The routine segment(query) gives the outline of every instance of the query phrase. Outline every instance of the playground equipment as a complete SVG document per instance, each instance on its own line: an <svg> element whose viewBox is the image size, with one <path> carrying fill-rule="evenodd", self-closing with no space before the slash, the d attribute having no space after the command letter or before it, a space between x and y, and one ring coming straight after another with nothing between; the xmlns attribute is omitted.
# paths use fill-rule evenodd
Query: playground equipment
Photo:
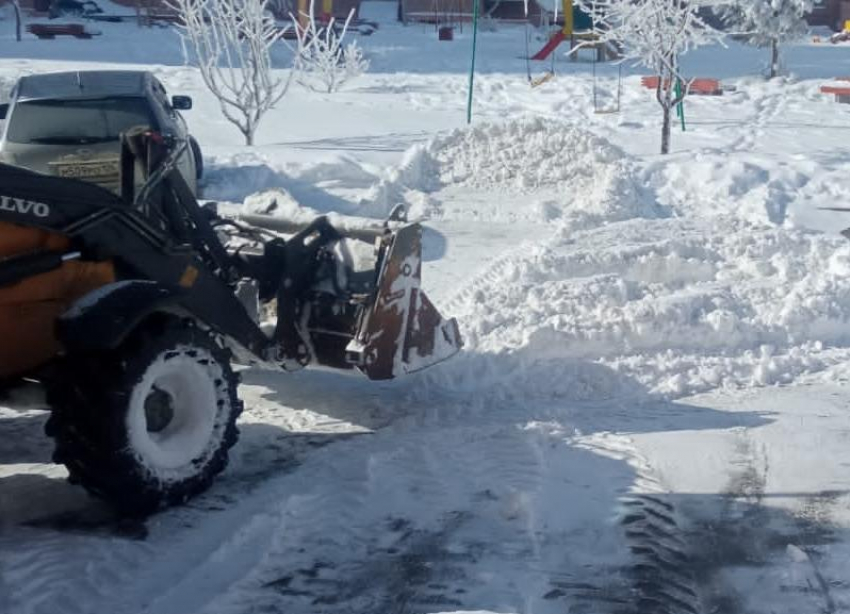
<svg viewBox="0 0 850 614"><path fill-rule="evenodd" d="M598 62L613 61L621 58L621 50L614 44L608 41L602 40L597 32L591 16L573 5L573 0L562 0L563 24L559 30L553 33L542 48L532 56L529 52L529 42L530 38L528 21L526 21L526 52L527 74L529 82L533 87L544 83L553 77L555 72L555 49L565 41L569 40L570 48L569 56L571 61L577 61L579 51L583 49L592 49L594 53L594 72ZM531 72L531 61L543 61L551 57L551 64L547 72L538 78L533 78ZM618 83L617 105L619 109L621 69L618 69ZM594 91L594 100L598 98L596 91ZM529 16L526 6L526 20ZM597 82L594 76L594 87Z"/></svg>
<svg viewBox="0 0 850 614"><path fill-rule="evenodd" d="M317 23L328 25L334 18L334 5L333 0L321 0L321 3L316 2L316 7L321 9L319 13L313 15L316 19ZM297 3L298 18L299 26L306 28L309 18L311 10L314 10L310 0L298 0Z"/></svg>
<svg viewBox="0 0 850 614"><path fill-rule="evenodd" d="M537 52L531 59L537 61L541 61L547 59L554 50L565 40L573 35L575 22L574 13L573 0L562 0L563 21L564 21L563 27L552 35L542 49ZM527 8L526 6L526 18L528 17Z"/></svg>
<svg viewBox="0 0 850 614"><path fill-rule="evenodd" d="M537 77L532 77L531 66L531 60L537 60L540 53L530 58L529 53L530 32L529 31L528 23L526 23L525 37L527 78L529 83L532 87L536 87L550 80L554 77L555 65L555 56L551 54L551 61L549 69L542 75Z"/></svg>
<svg viewBox="0 0 850 614"><path fill-rule="evenodd" d="M473 0L473 41L471 58L467 102L467 124L471 124L472 118L472 111L474 84L474 77L476 58L477 43L478 21L479 16L480 0Z"/></svg>
<svg viewBox="0 0 850 614"><path fill-rule="evenodd" d="M602 40L596 32L592 30L591 31L575 32L570 36L570 51L569 56L571 61L578 61L578 52L583 49L589 49L594 52L594 62L614 61L622 58L622 51L613 42Z"/></svg>
<svg viewBox="0 0 850 614"><path fill-rule="evenodd" d="M836 44L841 42L845 42L850 40L850 20L846 20L844 24L842 31L836 33L831 36L829 40L831 44Z"/></svg>
<svg viewBox="0 0 850 614"><path fill-rule="evenodd" d="M680 100L676 105L676 115L680 121L683 133L686 129L683 91L686 95L721 96L726 91L735 91L735 86L723 86L719 80L710 78L694 78L687 80L677 79L673 86L675 97ZM665 80L662 84L660 76L642 76L641 81L642 86L651 90L657 90L661 87L666 91L670 86L670 80Z"/></svg>
<svg viewBox="0 0 850 614"><path fill-rule="evenodd" d="M537 53L531 56L531 60L540 61L547 59L557 47L565 41L570 40L570 61L578 61L578 51L582 49L593 49L597 61L614 60L621 56L621 51L610 42L601 40L595 28L591 17L573 5L573 0L562 0L563 27L554 33Z"/></svg>
<svg viewBox="0 0 850 614"><path fill-rule="evenodd" d="M834 95L834 100L839 103L844 104L850 104L850 83L845 84L847 85L826 85L820 87L820 93ZM839 77L835 79L835 81L846 82L850 82L850 78L850 77Z"/></svg>
<svg viewBox="0 0 850 614"><path fill-rule="evenodd" d="M528 80L531 87L536 87L552 79L555 73L555 57L552 53L565 39L573 34L574 26L574 13L573 0L562 0L563 27L551 36L542 49L532 56L530 54L530 40L528 4L525 5L525 15L526 19L525 30L525 54ZM531 61L543 61L551 57L551 63L548 71L538 77L532 77L531 70Z"/></svg>
<svg viewBox="0 0 850 614"><path fill-rule="evenodd" d="M597 64L598 60L595 58L593 64L593 105L595 114L614 114L619 113L621 108L622 88L622 63L617 64L617 88L613 103L609 105L606 105L601 95L601 90L598 85L597 74Z"/></svg>
<svg viewBox="0 0 850 614"><path fill-rule="evenodd" d="M58 36L68 36L80 39L90 39L95 35L100 33L87 30L84 24L55 24L33 23L26 26L26 30L40 39L54 39Z"/></svg>
<svg viewBox="0 0 850 614"><path fill-rule="evenodd" d="M694 78L689 81L688 95L699 95L718 96L722 95L726 89L717 79L707 78ZM643 76L641 79L642 86L648 89L654 90L658 88L660 77L656 76ZM666 80L664 86L665 90L668 84Z"/></svg>
<svg viewBox="0 0 850 614"><path fill-rule="evenodd" d="M433 21L438 34L438 39L442 41L452 41L454 30L459 28L462 33L462 28L464 13L464 3L460 0L434 0L433 5L434 12Z"/></svg>

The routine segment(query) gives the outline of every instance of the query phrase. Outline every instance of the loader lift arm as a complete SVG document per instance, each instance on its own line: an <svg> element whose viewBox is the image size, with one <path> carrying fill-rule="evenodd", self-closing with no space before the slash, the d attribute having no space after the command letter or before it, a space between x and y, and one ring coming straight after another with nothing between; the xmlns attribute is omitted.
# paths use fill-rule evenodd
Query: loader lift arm
<svg viewBox="0 0 850 614"><path fill-rule="evenodd" d="M373 379L388 379L435 363L458 351L462 343L454 320L444 321L420 291L420 228L414 224L394 232L375 233L375 268L366 285L353 292L339 286L338 279L355 277L334 259L333 246L352 240L321 216L291 236L262 239L259 254L249 259L230 252L220 239L218 230L227 220L200 206L174 163L182 149L174 146L138 194L123 194L123 198L96 186L65 178L51 177L0 164L0 196L11 206L0 206L0 220L67 236L85 261L111 261L118 281L157 283L163 290L149 295L151 311L162 308L162 295L169 296L169 309L179 309L199 320L238 348L244 360L276 363L288 370L302 367L312 361L338 368L357 368ZM263 300L277 299L277 322L273 336L266 334L236 295L236 284L249 278L259 283ZM70 352L76 342L90 348L118 343L125 336L111 324L98 343L98 327L74 327L73 320L82 316L77 309L63 317L61 331ZM144 308L135 306L136 317L126 319L126 333L144 316ZM46 255L35 266L56 265L56 255ZM90 322L100 319L88 314Z"/></svg>
<svg viewBox="0 0 850 614"><path fill-rule="evenodd" d="M232 361L290 370L314 363L341 369L357 369L372 379L388 379L424 368L456 353L462 345L455 319L443 319L421 290L421 228L415 224L357 231L332 225L326 217L276 233L275 218L238 220L219 215L214 206L200 206L170 157L149 157L154 151L144 132L135 153L144 152L146 165L127 158L127 168L146 167L140 192L136 177L121 177L125 192L121 196L94 185L0 164L0 374L2 378L33 376L44 384L51 414L44 431L55 440L54 461L66 465L71 480L125 512L138 515L183 502L206 489L227 464L228 453L238 437L237 420L242 408ZM270 312L276 300L277 322L271 335L258 314Z"/></svg>

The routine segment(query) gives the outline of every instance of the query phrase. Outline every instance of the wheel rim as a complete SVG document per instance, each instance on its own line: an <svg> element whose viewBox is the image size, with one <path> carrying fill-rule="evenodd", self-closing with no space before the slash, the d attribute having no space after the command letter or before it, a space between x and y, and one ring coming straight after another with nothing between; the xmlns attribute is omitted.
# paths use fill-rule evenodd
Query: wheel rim
<svg viewBox="0 0 850 614"><path fill-rule="evenodd" d="M221 369L208 352L195 348L188 348L181 351L164 353L148 367L143 378L132 392L128 414L128 443L142 465L153 474L163 479L179 479L197 471L196 464L211 447L211 442L215 439L217 416L221 405L217 388L221 381Z"/></svg>
<svg viewBox="0 0 850 614"><path fill-rule="evenodd" d="M161 433L173 420L175 415L174 400L170 394L154 385L144 401L145 414L147 431L150 433Z"/></svg>

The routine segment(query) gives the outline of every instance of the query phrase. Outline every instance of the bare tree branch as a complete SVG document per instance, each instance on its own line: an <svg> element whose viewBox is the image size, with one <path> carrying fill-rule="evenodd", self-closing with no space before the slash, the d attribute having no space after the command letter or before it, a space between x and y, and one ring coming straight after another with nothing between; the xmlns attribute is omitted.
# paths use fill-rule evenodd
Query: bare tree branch
<svg viewBox="0 0 850 614"><path fill-rule="evenodd" d="M772 0L768 2L755 2L751 0L726 0L720 14L728 24L741 30L737 35L753 46L770 48L771 58L768 67L768 79L777 76L779 72L780 55L779 50L780 44L798 39L807 34L808 26L805 17L814 7L813 0Z"/></svg>
<svg viewBox="0 0 850 614"><path fill-rule="evenodd" d="M299 71L301 54L313 43L297 36L297 48L287 45L292 53L293 61L285 76L276 75L273 70L271 53L274 46L283 41L286 29L278 27L268 9L270 0L167 0L182 18L179 30L184 43L191 49L205 85L216 98L223 116L240 130L248 145L252 145L257 128L264 114L276 105L287 93L293 77Z"/></svg>
<svg viewBox="0 0 850 614"><path fill-rule="evenodd" d="M721 35L705 23L699 14L699 9L707 3L698 0L577 0L578 5L593 18L594 30L600 42L614 44L623 49L624 61L632 60L656 72L658 79L655 95L663 113L661 153L669 153L670 129L670 111L683 100L689 91L693 81L686 80L680 72L679 57L691 49L707 43L721 40ZM673 89L678 81L683 84L682 92L674 96Z"/></svg>
<svg viewBox="0 0 850 614"><path fill-rule="evenodd" d="M338 27L332 17L325 26L317 26L315 19L311 0L310 12L306 17L306 27L302 28L299 36L307 40L312 41L313 45L302 45L301 60L301 84L316 90L314 82L318 82L326 93L337 91L346 81L368 70L369 62L363 56L361 49L353 42L343 48L343 43L354 14L353 8L342 27Z"/></svg>

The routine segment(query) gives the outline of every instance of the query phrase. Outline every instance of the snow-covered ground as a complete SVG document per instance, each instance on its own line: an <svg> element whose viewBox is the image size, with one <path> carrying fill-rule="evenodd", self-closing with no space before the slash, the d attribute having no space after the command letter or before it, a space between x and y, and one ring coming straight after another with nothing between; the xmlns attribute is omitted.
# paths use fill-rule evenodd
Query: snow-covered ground
<svg viewBox="0 0 850 614"><path fill-rule="evenodd" d="M658 103L640 85L639 70L624 66L619 114L594 114L593 89L610 107L617 89L617 68L601 65L558 59L556 78L533 90L527 85L523 28L512 25L481 33L473 126L464 126L470 33L466 27L453 42L438 42L432 27L396 25L394 3L366 2L363 16L381 21L378 32L361 40L373 69L333 95L295 88L262 124L255 149L242 147L236 130L223 121L171 31L103 23L95 40L12 41L5 27L0 42L0 78L71 67L149 66L173 93L191 93L197 105L185 115L207 158L205 197L253 208L273 196L290 215L330 212L380 217L399 201L427 225L423 286L443 313L458 316L467 345L461 356L425 372L383 385L318 369L291 375L244 372L241 438L227 471L204 497L136 524L114 519L106 508L63 480L63 469L49 464L51 443L41 434L46 415L37 389L21 390L0 403L0 612L14 614L92 613L206 614L264 612L366 614L390 612L804 614L850 610L850 243L839 234L850 218L818 208L848 205L850 109L819 93L819 85L850 73L850 46L800 44L786 50L787 77L768 83L757 77L767 53L734 45L698 50L684 59L693 76L721 78L734 92L686 101L687 132L674 132L672 156L659 157Z"/></svg>

